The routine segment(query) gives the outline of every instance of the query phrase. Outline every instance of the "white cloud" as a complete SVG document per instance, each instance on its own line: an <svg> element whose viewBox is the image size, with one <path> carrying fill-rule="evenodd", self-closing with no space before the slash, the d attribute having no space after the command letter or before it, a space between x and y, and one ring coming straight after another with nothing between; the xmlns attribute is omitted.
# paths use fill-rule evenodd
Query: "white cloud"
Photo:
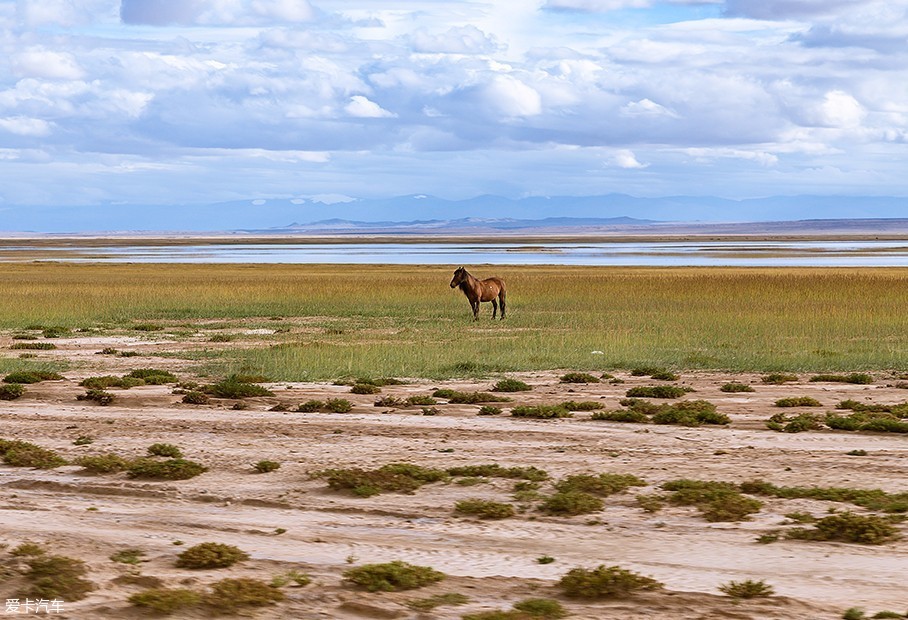
<svg viewBox="0 0 908 620"><path fill-rule="evenodd" d="M29 77L72 80L78 80L84 76L84 72L72 54L65 52L52 51L41 47L34 47L14 55L11 60L11 64L14 71L19 77Z"/></svg>
<svg viewBox="0 0 908 620"><path fill-rule="evenodd" d="M628 149L620 149L612 156L612 163L620 168L627 169L642 169L648 167L649 164L645 164L638 161L634 152Z"/></svg>
<svg viewBox="0 0 908 620"><path fill-rule="evenodd" d="M638 101L633 101L628 103L622 107L621 112L623 115L631 117L661 117L678 118L676 113L661 105L652 101L646 97Z"/></svg>
<svg viewBox="0 0 908 620"><path fill-rule="evenodd" d="M540 115L542 111L542 100L538 91L519 80L508 75L500 75L493 78L485 89L486 102L498 111L508 117L524 117Z"/></svg>
<svg viewBox="0 0 908 620"><path fill-rule="evenodd" d="M851 95L842 91L836 90L826 93L823 101L820 105L821 123L827 126L837 128L855 128L861 125L867 114L863 106Z"/></svg>
<svg viewBox="0 0 908 620"><path fill-rule="evenodd" d="M344 109L350 116L362 118L390 118L396 115L384 109L379 105L366 97L361 95L355 95L351 97L349 102Z"/></svg>
<svg viewBox="0 0 908 620"><path fill-rule="evenodd" d="M482 54L491 53L500 47L492 36L488 35L473 25L459 27L453 27L442 33L431 33L425 28L420 29L413 33L410 38L414 51L426 53Z"/></svg>
<svg viewBox="0 0 908 620"><path fill-rule="evenodd" d="M42 119L29 118L21 117L0 118L0 129L17 135L43 137L49 135L52 130L52 124Z"/></svg>

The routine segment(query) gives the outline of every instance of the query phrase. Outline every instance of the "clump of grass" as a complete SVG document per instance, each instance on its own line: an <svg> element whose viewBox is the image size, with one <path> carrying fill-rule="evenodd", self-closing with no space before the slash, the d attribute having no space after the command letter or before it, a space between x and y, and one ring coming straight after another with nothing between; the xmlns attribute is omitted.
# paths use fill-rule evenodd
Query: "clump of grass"
<svg viewBox="0 0 908 620"><path fill-rule="evenodd" d="M603 404L595 401L571 401L561 402L559 406L570 411L591 411L603 408Z"/></svg>
<svg viewBox="0 0 908 620"><path fill-rule="evenodd" d="M273 392L255 383L247 381L240 381L244 377L236 375L232 375L221 381L204 388L204 391L216 397L232 399L237 399L250 397L273 396Z"/></svg>
<svg viewBox="0 0 908 620"><path fill-rule="evenodd" d="M341 398L326 399L324 408L329 412L336 413L346 413L352 410L353 406L349 400Z"/></svg>
<svg viewBox="0 0 908 620"><path fill-rule="evenodd" d="M127 474L129 478L157 480L183 480L192 478L206 472L208 468L196 462L180 458L174 458L163 461L147 458L139 458L129 463Z"/></svg>
<svg viewBox="0 0 908 620"><path fill-rule="evenodd" d="M35 444L18 440L0 440L0 454L4 463L11 466L20 467L28 467L40 469L53 469L67 464L66 460L54 451L43 448Z"/></svg>
<svg viewBox="0 0 908 620"><path fill-rule="evenodd" d="M350 391L354 394L375 394L381 392L381 387L371 384L359 383L353 385Z"/></svg>
<svg viewBox="0 0 908 620"><path fill-rule="evenodd" d="M209 404L210 400L209 396L203 392L191 390L184 394L181 400L184 404L204 405Z"/></svg>
<svg viewBox="0 0 908 620"><path fill-rule="evenodd" d="M883 544L897 539L901 537L899 530L888 520L876 515L860 515L849 512L844 512L827 516L817 521L814 525L814 529L800 528L789 530L786 534L788 538L807 540L826 541L833 540L853 543L873 545Z"/></svg>
<svg viewBox="0 0 908 620"><path fill-rule="evenodd" d="M565 373L560 379L560 382L565 383L580 383L584 384L591 383L599 383L600 379L599 378L587 373L575 372Z"/></svg>
<svg viewBox="0 0 908 620"><path fill-rule="evenodd" d="M830 413L826 415L825 421L826 425L836 430L859 431L877 432L908 433L908 423L900 420L892 414L887 413L858 412L845 416Z"/></svg>
<svg viewBox="0 0 908 620"><path fill-rule="evenodd" d="M661 589L663 584L652 578L615 566L608 567L603 564L594 569L576 568L571 570L561 578L558 584L565 596L572 598L593 599L616 599L625 598L638 591L649 591Z"/></svg>
<svg viewBox="0 0 908 620"><path fill-rule="evenodd" d="M781 385L785 383L798 381L798 375L787 373L772 373L761 377L762 382L766 384Z"/></svg>
<svg viewBox="0 0 908 620"><path fill-rule="evenodd" d="M15 383L0 384L0 400L4 400L11 401L20 398L25 393L25 389L21 384Z"/></svg>
<svg viewBox="0 0 908 620"><path fill-rule="evenodd" d="M406 602L407 607L415 611L426 612L431 611L440 606L457 606L467 604L470 600L468 596L458 593L444 593L421 599L411 599Z"/></svg>
<svg viewBox="0 0 908 620"><path fill-rule="evenodd" d="M280 468L280 463L274 461L266 460L262 460L258 462L252 467L259 473L266 473L274 471Z"/></svg>
<svg viewBox="0 0 908 620"><path fill-rule="evenodd" d="M41 555L30 558L27 563L29 568L25 575L30 584L25 594L31 598L36 598L48 600L58 599L68 601L77 601L86 597L94 588L94 584L83 578L88 573L85 564L80 560L64 556L53 556Z"/></svg>
<svg viewBox="0 0 908 620"><path fill-rule="evenodd" d="M374 402L374 406L379 407L400 407L405 405L405 401L403 399L390 395L386 395L381 397Z"/></svg>
<svg viewBox="0 0 908 620"><path fill-rule="evenodd" d="M657 512L663 508L665 503L665 496L657 494L643 494L635 496L636 504L647 513L653 513Z"/></svg>
<svg viewBox="0 0 908 620"><path fill-rule="evenodd" d="M652 422L656 424L669 424L694 427L704 424L719 425L728 425L731 420L727 415L717 412L714 404L704 400L684 401L670 405L663 405L652 415Z"/></svg>
<svg viewBox="0 0 908 620"><path fill-rule="evenodd" d="M858 384L873 384L873 378L871 375L864 373L852 373L847 375L827 374L822 374L816 375L810 378L809 381L814 382L832 382Z"/></svg>
<svg viewBox="0 0 908 620"><path fill-rule="evenodd" d="M755 392L755 389L749 385L737 382L730 382L725 384L720 387L720 391L727 393L738 393Z"/></svg>
<svg viewBox="0 0 908 620"><path fill-rule="evenodd" d="M211 592L204 597L204 603L219 613L236 614L243 608L258 607L271 605L283 600L285 596L282 591L261 580L250 578L228 578L217 581L211 585Z"/></svg>
<svg viewBox="0 0 908 620"><path fill-rule="evenodd" d="M820 407L823 405L813 397L801 396L799 397L792 397L782 398L775 401L774 405L778 407Z"/></svg>
<svg viewBox="0 0 908 620"><path fill-rule="evenodd" d="M478 415L484 416L491 415L500 415L502 412L502 408L496 406L490 405L484 405L479 408Z"/></svg>
<svg viewBox="0 0 908 620"><path fill-rule="evenodd" d="M650 423L650 418L646 414L636 410L612 410L610 411L598 411L593 413L590 418L591 420L620 422L637 423Z"/></svg>
<svg viewBox="0 0 908 620"><path fill-rule="evenodd" d="M516 392L531 391L532 387L520 380L510 378L506 378L498 381L492 389L493 392Z"/></svg>
<svg viewBox="0 0 908 620"><path fill-rule="evenodd" d="M407 406L432 406L437 404L436 400L430 396L424 395L413 395L408 397L407 397L404 404Z"/></svg>
<svg viewBox="0 0 908 620"><path fill-rule="evenodd" d="M739 599L749 599L773 596L775 593L773 588L762 580L755 581L749 579L741 582L731 581L718 587L719 591L731 597Z"/></svg>
<svg viewBox="0 0 908 620"><path fill-rule="evenodd" d="M79 446L92 444L96 440L91 436L87 436L83 435L78 437L78 438L72 441L73 445Z"/></svg>
<svg viewBox="0 0 908 620"><path fill-rule="evenodd" d="M33 370L29 371L20 371L11 373L5 376L3 380L4 383L29 384L53 380L61 380L65 378L58 373L48 371Z"/></svg>
<svg viewBox="0 0 908 620"><path fill-rule="evenodd" d="M168 457L173 458L182 458L183 455L181 449L176 445L165 443L156 443L149 446L147 449L148 454L152 456Z"/></svg>
<svg viewBox="0 0 908 620"><path fill-rule="evenodd" d="M312 413L317 412L325 408L326 405L324 401L312 399L298 405L296 411L306 413Z"/></svg>
<svg viewBox="0 0 908 620"><path fill-rule="evenodd" d="M556 561L554 557L546 555L536 557L536 563L538 564L545 565L553 563Z"/></svg>
<svg viewBox="0 0 908 620"><path fill-rule="evenodd" d="M47 552L40 544L27 541L20 544L11 550L10 554L15 557L30 557L43 555Z"/></svg>
<svg viewBox="0 0 908 620"><path fill-rule="evenodd" d="M274 577L271 584L274 587L282 587L291 583L292 583L297 587L303 587L311 583L312 579L308 574L302 573L296 570L291 570L285 573Z"/></svg>
<svg viewBox="0 0 908 620"><path fill-rule="evenodd" d="M665 370L660 370L650 374L650 377L657 380L670 381L676 381L680 379L680 377L678 374Z"/></svg>
<svg viewBox="0 0 908 620"><path fill-rule="evenodd" d="M755 499L743 496L735 485L723 482L701 481L686 479L665 482L661 488L672 493L667 500L676 505L691 505L697 507L705 519L711 522L738 521L749 520L751 514L758 512L762 507L762 503Z"/></svg>
<svg viewBox="0 0 908 620"><path fill-rule="evenodd" d="M233 341L235 337L230 334L213 334L208 338L208 342L215 343L222 343L229 342Z"/></svg>
<svg viewBox="0 0 908 620"><path fill-rule="evenodd" d="M131 330L137 331L150 332L163 330L163 327L160 325L152 323L139 323L131 326Z"/></svg>
<svg viewBox="0 0 908 620"><path fill-rule="evenodd" d="M10 349L17 350L54 350L58 348L55 344L46 342L19 342L10 346Z"/></svg>
<svg viewBox="0 0 908 620"><path fill-rule="evenodd" d="M477 404L499 402L510 402L510 398L493 394L489 392L464 392L447 389L441 389L435 391L432 395L433 397L446 399L453 404Z"/></svg>
<svg viewBox="0 0 908 620"><path fill-rule="evenodd" d="M759 544L771 544L777 542L780 538L780 533L777 531L773 531L762 534L756 538L755 542Z"/></svg>
<svg viewBox="0 0 908 620"><path fill-rule="evenodd" d="M515 512L513 505L509 504L480 499L474 498L463 500L457 502L454 510L455 514L466 516L474 516L481 519L494 520L508 518L514 516Z"/></svg>
<svg viewBox="0 0 908 620"><path fill-rule="evenodd" d="M445 574L430 567L414 565L400 561L393 561L388 563L368 564L347 570L343 574L344 579L366 589L371 592L390 592L417 589L445 579Z"/></svg>
<svg viewBox="0 0 908 620"><path fill-rule="evenodd" d="M79 385L86 388L99 390L113 387L125 389L146 384L143 379L131 377L119 377L107 375L103 376L89 377L80 381Z"/></svg>
<svg viewBox="0 0 908 620"><path fill-rule="evenodd" d="M199 569L210 569L225 568L249 559L249 555L236 546L213 542L205 542L193 546L180 553L177 558L176 566L180 568Z"/></svg>
<svg viewBox="0 0 908 620"><path fill-rule="evenodd" d="M498 464L484 464L482 465L472 465L452 467L447 469L446 473L452 476L485 477L496 477L510 479L520 479L535 482L539 482L548 479L548 475L545 471L532 466L528 467L503 467Z"/></svg>
<svg viewBox="0 0 908 620"><path fill-rule="evenodd" d="M639 366L631 369L631 376L650 376L655 373L663 372L665 369L659 367L649 366Z"/></svg>
<svg viewBox="0 0 908 620"><path fill-rule="evenodd" d="M593 494L601 497L605 497L622 492L633 486L647 486L646 482L638 477L630 474L621 474L603 473L598 475L584 474L571 475L560 480L554 485L557 492L566 493L578 491Z"/></svg>
<svg viewBox="0 0 908 620"><path fill-rule="evenodd" d="M115 473L126 470L129 466L130 462L126 459L116 454L110 453L102 455L88 455L77 458L75 463L83 468L83 472L94 474L102 474Z"/></svg>
<svg viewBox="0 0 908 620"><path fill-rule="evenodd" d="M160 615L167 615L196 606L201 602L202 598L200 594L190 589L182 588L154 588L131 594L127 600L132 605L143 608Z"/></svg>
<svg viewBox="0 0 908 620"><path fill-rule="evenodd" d="M856 449L846 452L846 455L853 456L867 456L868 452L866 450L860 449Z"/></svg>
<svg viewBox="0 0 908 620"><path fill-rule="evenodd" d="M600 497L583 491L568 491L566 492L559 492L545 499L539 507L540 510L548 514L555 515L572 516L601 511L604 507L604 502Z"/></svg>
<svg viewBox="0 0 908 620"><path fill-rule="evenodd" d="M421 410L422 415L427 416L435 416L440 414L442 412L436 407L422 407Z"/></svg>
<svg viewBox="0 0 908 620"><path fill-rule="evenodd" d="M82 401L91 401L103 406L109 405L111 403L115 400L115 396L112 394L101 389L88 389L85 393L77 396L77 400Z"/></svg>
<svg viewBox="0 0 908 620"><path fill-rule="evenodd" d="M412 493L422 485L447 479L447 474L442 470L427 468L407 463L390 463L372 471L358 468L330 469L314 473L314 477L326 479L329 487L334 490L345 491L359 497L369 497L385 492Z"/></svg>
<svg viewBox="0 0 908 620"><path fill-rule="evenodd" d="M788 499L802 498L849 503L872 510L893 513L903 513L908 512L908 492L891 494L878 489L859 489L836 487L779 487L762 480L754 480L740 484L740 491L747 493Z"/></svg>
<svg viewBox="0 0 908 620"><path fill-rule="evenodd" d="M542 419L567 418L573 416L572 412L559 405L520 405L511 409L511 417L520 417Z"/></svg>
<svg viewBox="0 0 908 620"><path fill-rule="evenodd" d="M660 385L658 386L640 386L632 388L626 391L626 396L634 398L644 397L648 398L671 399L679 398L687 393L690 389L669 385Z"/></svg>
<svg viewBox="0 0 908 620"><path fill-rule="evenodd" d="M890 404L870 403L863 403L849 399L840 402L836 408L850 410L857 413L890 413L897 417L902 418L908 417L908 402Z"/></svg>
<svg viewBox="0 0 908 620"><path fill-rule="evenodd" d="M818 430L823 428L823 420L819 416L809 413L802 413L796 416L789 417L781 413L776 413L766 423L767 428L777 431L791 433L803 432L813 430Z"/></svg>
<svg viewBox="0 0 908 620"><path fill-rule="evenodd" d="M111 561L134 565L141 563L143 555L146 553L140 549L130 548L118 551L112 554L109 558Z"/></svg>
<svg viewBox="0 0 908 620"><path fill-rule="evenodd" d="M168 383L175 383L179 379L172 373L165 370L150 368L145 368L141 369L136 369L127 374L124 378L142 379L146 384L153 385L160 385Z"/></svg>

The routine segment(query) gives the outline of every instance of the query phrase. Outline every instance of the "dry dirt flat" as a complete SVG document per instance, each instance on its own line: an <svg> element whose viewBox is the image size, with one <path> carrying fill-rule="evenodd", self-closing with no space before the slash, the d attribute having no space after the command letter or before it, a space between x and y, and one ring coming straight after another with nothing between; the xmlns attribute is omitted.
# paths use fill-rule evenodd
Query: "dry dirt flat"
<svg viewBox="0 0 908 620"><path fill-rule="evenodd" d="M614 410L629 387L663 383L617 371L624 383L561 384L558 372L514 374L535 389L513 395L502 416L477 416L478 406L438 403L439 415L424 416L419 408L374 407L376 396L350 394L350 387L310 383L265 384L276 396L247 399L248 409L232 410L234 400L213 399L208 406L183 405L171 385L115 390L116 402L104 407L75 400L81 378L147 367L171 369L185 379L195 379L179 360L145 357L121 358L93 355L103 346L163 351L175 344L72 338L58 341L59 350L38 355L78 362L63 380L30 385L22 399L0 402L0 437L34 442L68 457L111 452L140 457L152 442L172 443L211 470L191 480L156 482L129 480L124 474L88 476L75 465L41 471L0 465L0 541L12 547L27 540L87 562L96 590L81 602L67 602L60 618L145 618L125 601L142 587L119 578L137 571L171 586L201 587L223 577L250 576L266 580L293 568L312 575L311 586L284 589L288 600L248 615L257 618L459 618L466 613L506 608L526 597L555 597L578 619L649 618L834 619L850 607L907 612L908 539L877 546L788 540L757 545L756 537L781 526L787 512L804 511L822 517L831 507L866 512L859 507L822 501L769 499L751 521L708 524L693 507L668 506L656 513L643 512L633 497L658 492L658 484L680 478L741 482L759 477L779 485L844 486L906 492L908 436L822 431L795 434L777 433L764 428L776 398L813 395L828 411L845 398L885 403L904 402L908 395L879 373L873 386L800 382L783 386L763 385L758 375L684 372L677 383L697 390L684 398L707 399L732 418L731 426L693 428L591 421L588 412L553 421L510 418L507 411L513 405L596 399ZM603 512L571 517L549 516L512 499L514 480L494 479L472 486L450 483L429 484L412 495L386 494L361 499L333 491L308 474L329 467L375 467L393 461L441 468L483 463L544 468L553 479L576 473L631 473L650 485L606 498ZM666 589L613 602L584 602L561 598L553 584L571 568L616 564L663 581ZM395 560L433 567L449 578L423 590L374 595L343 584L341 573L352 565ZM251 560L228 569L201 571L174 568L175 556L189 545L209 541L233 544L250 553ZM517 517L491 522L453 515L456 501L476 497L521 505ZM717 592L720 583L761 578L774 587L777 597L737 602ZM382 395L429 395L437 387L488 391L494 381L417 382L382 388ZM288 405L330 397L346 397L356 405L346 414L268 411L279 402ZM403 602L446 592L466 593L471 603L418 614ZM109 555L126 547L144 550L146 559L137 567L110 561ZM755 393L725 394L718 387L729 381L750 383ZM280 470L258 475L251 466L264 458L282 463ZM17 596L12 582L3 582L6 598ZM72 445L80 435L95 438L90 445ZM866 457L845 454L857 448L868 451ZM539 556L552 556L552 564L537 563ZM197 612L172 617L204 617Z"/></svg>

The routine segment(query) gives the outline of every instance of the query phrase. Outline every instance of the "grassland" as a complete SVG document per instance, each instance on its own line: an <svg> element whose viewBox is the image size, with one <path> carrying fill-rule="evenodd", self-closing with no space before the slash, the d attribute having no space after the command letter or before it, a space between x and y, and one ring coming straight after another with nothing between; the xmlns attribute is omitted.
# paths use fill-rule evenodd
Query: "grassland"
<svg viewBox="0 0 908 620"><path fill-rule="evenodd" d="M55 263L4 264L0 277L0 328L17 331L37 324L113 332L137 323L160 322L168 329L194 330L204 320L286 319L291 328L273 347L244 349L241 345L192 354L222 371L252 371L279 380L315 380L360 375L443 377L480 375L497 372L560 368L590 371L641 366L742 371L813 371L904 370L908 367L908 317L904 305L908 269L627 268L561 267L476 267L476 276L500 275L508 282L508 320L492 322L486 306L479 322L472 322L465 297L447 287L452 268L430 266L187 265L102 265Z"/></svg>

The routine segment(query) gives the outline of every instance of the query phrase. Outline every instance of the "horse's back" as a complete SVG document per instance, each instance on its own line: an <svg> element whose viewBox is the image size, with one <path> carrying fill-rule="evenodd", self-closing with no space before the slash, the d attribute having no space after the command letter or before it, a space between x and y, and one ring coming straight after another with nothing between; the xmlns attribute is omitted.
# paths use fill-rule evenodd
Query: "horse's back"
<svg viewBox="0 0 908 620"><path fill-rule="evenodd" d="M505 284L503 280L497 277L491 277L481 281L482 289L482 297L481 301L490 301L505 292Z"/></svg>

